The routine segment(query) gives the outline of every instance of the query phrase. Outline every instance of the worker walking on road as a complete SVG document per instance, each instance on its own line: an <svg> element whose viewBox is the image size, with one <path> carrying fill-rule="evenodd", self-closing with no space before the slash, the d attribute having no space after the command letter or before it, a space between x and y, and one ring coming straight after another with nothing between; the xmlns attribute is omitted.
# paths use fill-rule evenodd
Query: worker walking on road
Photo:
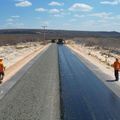
<svg viewBox="0 0 120 120"><path fill-rule="evenodd" d="M5 67L3 63L3 59L1 57L0 60L0 84L1 84L4 77L4 75Z"/></svg>
<svg viewBox="0 0 120 120"><path fill-rule="evenodd" d="M116 61L113 63L112 67L113 65L114 70L114 74L116 79L114 80L118 81L119 79L119 75L120 67L120 63L118 59L116 57Z"/></svg>

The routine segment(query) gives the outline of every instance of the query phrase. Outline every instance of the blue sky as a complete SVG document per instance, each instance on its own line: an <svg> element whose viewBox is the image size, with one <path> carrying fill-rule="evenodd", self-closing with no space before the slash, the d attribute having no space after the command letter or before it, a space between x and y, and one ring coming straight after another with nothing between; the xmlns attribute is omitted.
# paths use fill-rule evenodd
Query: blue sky
<svg viewBox="0 0 120 120"><path fill-rule="evenodd" d="M75 30L96 31L119 31L120 33L120 0L0 0L0 29L17 28L35 28L39 29L43 25L47 26L47 29L56 29Z"/></svg>

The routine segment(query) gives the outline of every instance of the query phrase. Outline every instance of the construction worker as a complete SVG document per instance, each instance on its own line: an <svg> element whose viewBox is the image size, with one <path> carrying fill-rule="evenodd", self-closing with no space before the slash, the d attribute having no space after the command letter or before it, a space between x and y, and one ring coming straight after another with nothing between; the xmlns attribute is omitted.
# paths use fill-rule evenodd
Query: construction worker
<svg viewBox="0 0 120 120"><path fill-rule="evenodd" d="M4 77L4 73L5 69L3 62L3 60L4 59L0 58L0 84L1 84Z"/></svg>
<svg viewBox="0 0 120 120"><path fill-rule="evenodd" d="M116 60L112 65L114 69L115 81L118 81L119 79L119 75L120 67L120 63L117 57Z"/></svg>

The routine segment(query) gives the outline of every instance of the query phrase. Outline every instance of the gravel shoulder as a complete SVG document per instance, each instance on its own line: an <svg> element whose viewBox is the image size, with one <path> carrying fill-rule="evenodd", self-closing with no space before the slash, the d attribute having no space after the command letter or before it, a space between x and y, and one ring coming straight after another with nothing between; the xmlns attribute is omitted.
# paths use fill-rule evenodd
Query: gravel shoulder
<svg viewBox="0 0 120 120"><path fill-rule="evenodd" d="M59 120L60 118L59 99L59 78L58 63L57 46L54 44L48 48L48 50L41 56L40 56L38 60L27 70L26 74L24 74L16 84L8 93L4 98L0 100L0 120Z"/></svg>

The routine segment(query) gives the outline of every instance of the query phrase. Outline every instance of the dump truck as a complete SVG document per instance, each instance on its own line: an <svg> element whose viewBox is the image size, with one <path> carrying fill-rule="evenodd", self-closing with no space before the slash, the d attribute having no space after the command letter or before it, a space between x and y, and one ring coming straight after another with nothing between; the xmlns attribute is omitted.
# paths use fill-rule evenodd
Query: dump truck
<svg viewBox="0 0 120 120"><path fill-rule="evenodd" d="M58 39L57 44L64 44L66 42L62 39Z"/></svg>

